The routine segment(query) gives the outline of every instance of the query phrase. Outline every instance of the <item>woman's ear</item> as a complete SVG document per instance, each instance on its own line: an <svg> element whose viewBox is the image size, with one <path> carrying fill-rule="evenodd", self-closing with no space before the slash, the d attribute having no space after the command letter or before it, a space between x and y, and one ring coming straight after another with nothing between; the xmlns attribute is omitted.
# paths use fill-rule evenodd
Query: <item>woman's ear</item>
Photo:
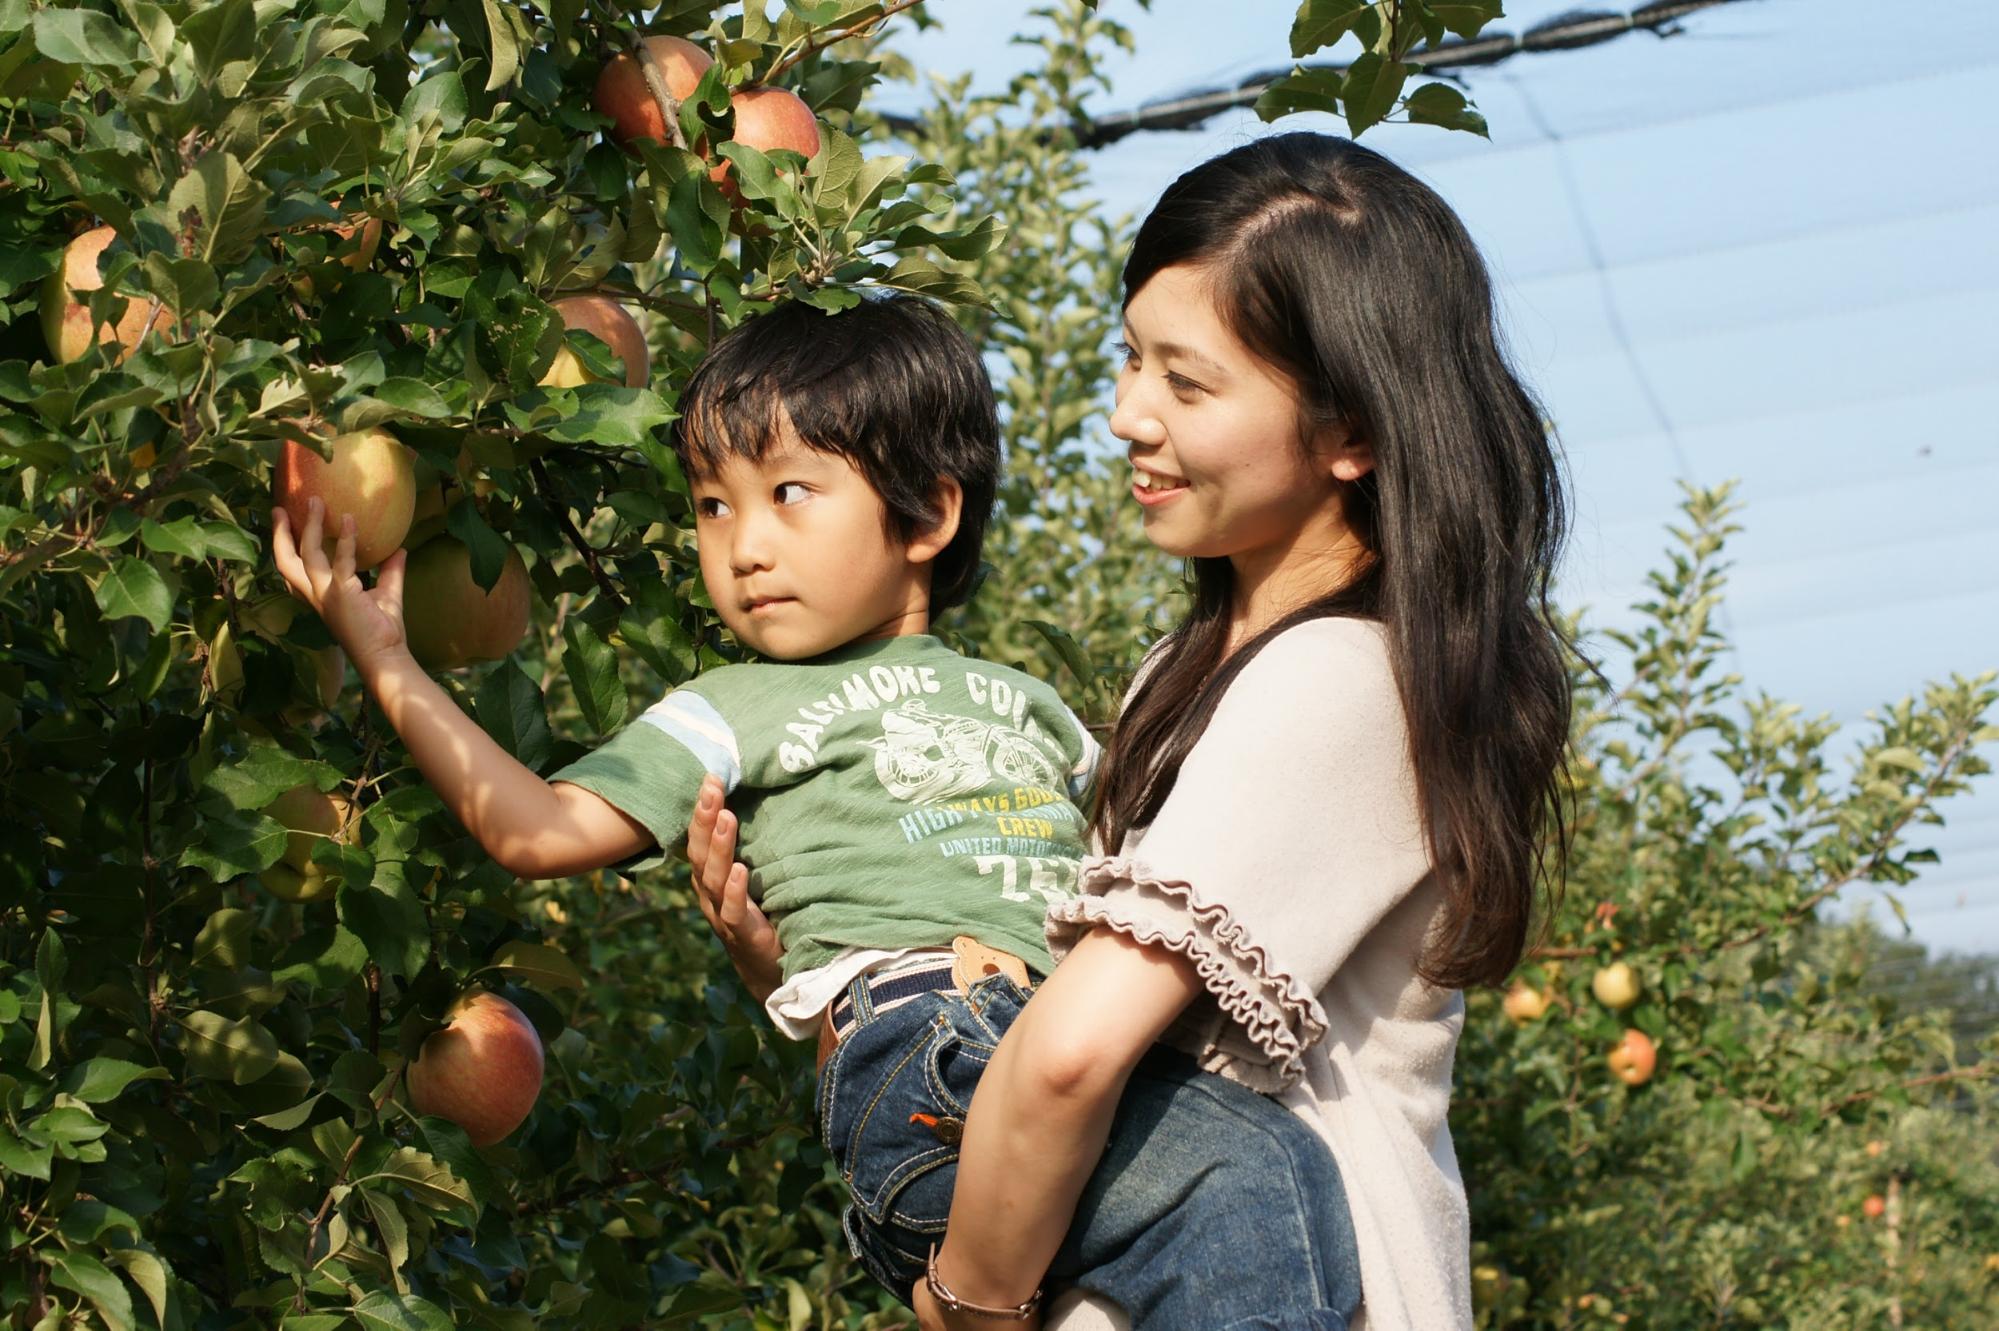
<svg viewBox="0 0 1999 1331"><path fill-rule="evenodd" d="M962 512L963 500L962 487L953 477L939 477L933 498L939 514L938 520L917 532L906 545L909 559L917 563L933 561L950 544L957 532Z"/></svg>
<svg viewBox="0 0 1999 1331"><path fill-rule="evenodd" d="M1372 471L1374 458L1371 446L1347 425L1323 426L1316 441L1318 454L1325 462L1328 472L1334 479L1344 483L1354 483Z"/></svg>

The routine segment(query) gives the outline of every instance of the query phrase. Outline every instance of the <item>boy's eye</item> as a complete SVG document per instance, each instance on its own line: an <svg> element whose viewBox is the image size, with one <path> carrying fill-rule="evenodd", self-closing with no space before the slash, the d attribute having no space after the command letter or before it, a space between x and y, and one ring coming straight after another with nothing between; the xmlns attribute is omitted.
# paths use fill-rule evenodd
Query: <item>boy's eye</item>
<svg viewBox="0 0 1999 1331"><path fill-rule="evenodd" d="M810 494L809 488L802 483L794 482L786 482L778 485L773 492L773 496L780 505L802 503Z"/></svg>
<svg viewBox="0 0 1999 1331"><path fill-rule="evenodd" d="M717 498L709 497L697 498L694 507L698 517L705 518L716 518L725 514L727 510L727 505Z"/></svg>

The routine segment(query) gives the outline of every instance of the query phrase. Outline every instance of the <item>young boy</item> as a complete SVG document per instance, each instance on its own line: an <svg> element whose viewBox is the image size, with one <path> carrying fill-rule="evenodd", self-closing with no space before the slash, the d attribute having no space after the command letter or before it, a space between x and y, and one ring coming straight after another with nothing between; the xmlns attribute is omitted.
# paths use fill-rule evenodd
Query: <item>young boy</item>
<svg viewBox="0 0 1999 1331"><path fill-rule="evenodd" d="M1092 775L1098 746L1050 687L1014 669L960 657L928 633L933 617L971 594L1001 459L995 405L979 355L948 317L917 298L890 296L832 315L799 304L779 307L718 340L683 392L676 444L690 480L703 581L722 621L761 661L718 668L669 693L602 747L544 780L500 749L414 661L402 639L402 554L390 557L371 592L353 574L351 522L326 566L316 504L299 538L274 514L276 560L295 593L315 605L434 789L497 862L525 879L573 875L681 844L705 777L718 776L740 823L739 852L784 948L783 981L766 1006L782 1030L821 1042L820 1129L853 1193L845 1229L870 1271L906 1298L948 1213L957 1132L985 1059L1038 975L1053 969L1041 928L1047 903L1072 893L1086 822L1075 802Z"/></svg>

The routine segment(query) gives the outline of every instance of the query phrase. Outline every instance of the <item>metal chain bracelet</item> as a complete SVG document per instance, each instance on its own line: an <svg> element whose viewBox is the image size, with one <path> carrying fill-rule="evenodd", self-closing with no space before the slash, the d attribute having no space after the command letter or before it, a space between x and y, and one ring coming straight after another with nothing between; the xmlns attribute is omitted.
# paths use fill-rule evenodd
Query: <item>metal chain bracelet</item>
<svg viewBox="0 0 1999 1331"><path fill-rule="evenodd" d="M1043 1297L1043 1290L1039 1287L1022 1303L1009 1307L990 1307L969 1302L955 1295L940 1279L937 1269L937 1249L934 1243L930 1246L926 1267L925 1282L931 1295L943 1309L995 1320L1012 1321L1027 1321L1034 1316Z"/></svg>

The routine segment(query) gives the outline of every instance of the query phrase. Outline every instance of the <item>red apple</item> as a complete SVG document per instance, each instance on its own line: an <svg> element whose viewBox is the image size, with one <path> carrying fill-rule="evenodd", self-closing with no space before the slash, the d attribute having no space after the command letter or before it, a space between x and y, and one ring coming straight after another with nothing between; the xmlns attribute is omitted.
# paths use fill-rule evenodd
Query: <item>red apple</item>
<svg viewBox="0 0 1999 1331"><path fill-rule="evenodd" d="M88 305L73 299L71 292L93 292L103 287L98 257L116 236L113 226L100 226L76 237L65 250L59 268L44 281L39 312L49 351L58 363L72 363L87 354L101 340L118 344L113 363L124 360L152 328L168 333L176 322L170 312L161 307L148 319L153 303L146 299L129 299L115 322L107 322L92 330Z"/></svg>
<svg viewBox="0 0 1999 1331"><path fill-rule="evenodd" d="M609 136L624 147L639 138L650 138L662 143L670 142L664 118L637 59L627 52L618 53L602 68L594 89L593 108L613 121ZM693 93L713 60L701 47L683 38L663 35L646 37L641 44L646 62L658 71L669 94L682 101Z"/></svg>
<svg viewBox="0 0 1999 1331"><path fill-rule="evenodd" d="M1868 1219L1878 1219L1882 1217L1886 1209L1885 1199L1879 1194L1870 1194L1862 1202L1862 1212Z"/></svg>
<svg viewBox="0 0 1999 1331"><path fill-rule="evenodd" d="M1639 1086L1649 1080L1655 1071L1657 1058L1656 1047L1650 1037L1637 1029L1626 1029L1621 1041L1608 1055L1607 1062L1614 1075L1629 1086Z"/></svg>
<svg viewBox="0 0 1999 1331"><path fill-rule="evenodd" d="M560 298L551 304L563 320L565 328L585 331L606 344L624 363L624 384L628 387L642 387L648 382L650 354L642 329L622 305L607 296L579 295ZM566 344L559 350L548 371L538 381L544 386L573 387L598 380Z"/></svg>
<svg viewBox="0 0 1999 1331"><path fill-rule="evenodd" d="M333 896L340 878L311 860L312 849L319 840L351 841L355 831L352 805L341 795L323 793L311 785L299 785L280 795L263 811L288 829L287 847L278 861L259 873L260 882L275 896L288 902L314 902Z"/></svg>
<svg viewBox="0 0 1999 1331"><path fill-rule="evenodd" d="M400 547L410 527L416 499L413 459L408 449L386 431L376 428L331 437L325 459L298 441L285 440L275 474L275 499L287 510L295 540L304 530L310 497L322 499L324 546L329 559L333 556L343 513L356 518L356 571L374 568ZM318 424L311 429L323 437L329 430Z"/></svg>
<svg viewBox="0 0 1999 1331"><path fill-rule="evenodd" d="M730 100L735 114L733 140L767 153L779 149L790 149L810 160L820 151L821 137L817 118L807 104L793 92L778 88L752 88L735 93ZM724 160L709 173L732 203L740 207L745 201L732 177L733 164Z"/></svg>
<svg viewBox="0 0 1999 1331"><path fill-rule="evenodd" d="M479 661L498 660L515 651L528 631L532 596L525 565L518 553L509 547L500 577L490 592L482 590L472 577L469 549L447 533L433 538L409 554L405 570L403 605L406 639L413 655L428 671L452 669Z"/></svg>
<svg viewBox="0 0 1999 1331"><path fill-rule="evenodd" d="M459 1000L447 1015L446 1024L428 1036L406 1075L412 1102L419 1113L445 1118L463 1128L474 1145L489 1146L513 1132L532 1110L542 1085L544 1062L542 1043L532 1024L518 1008L493 993L476 991Z"/></svg>

